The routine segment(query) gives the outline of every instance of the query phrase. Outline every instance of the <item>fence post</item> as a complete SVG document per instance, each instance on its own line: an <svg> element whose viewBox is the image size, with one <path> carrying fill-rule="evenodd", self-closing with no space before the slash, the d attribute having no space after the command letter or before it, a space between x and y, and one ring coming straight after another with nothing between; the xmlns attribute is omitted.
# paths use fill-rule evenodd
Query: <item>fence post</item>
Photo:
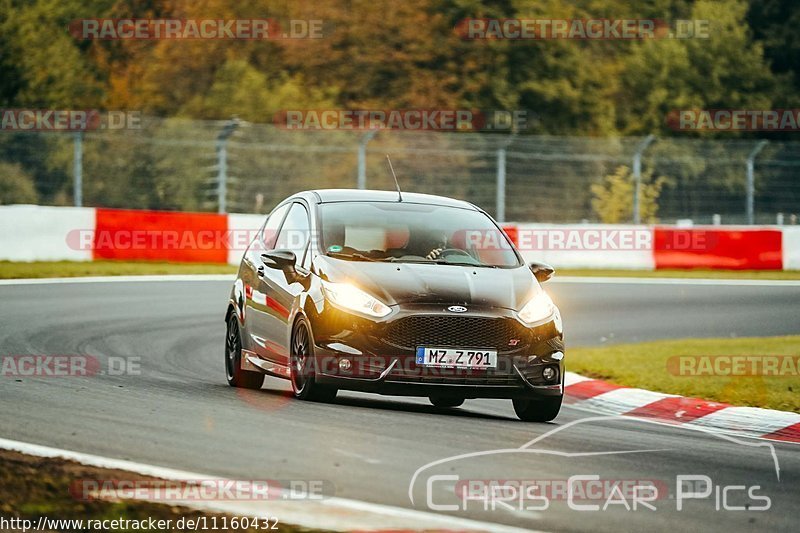
<svg viewBox="0 0 800 533"><path fill-rule="evenodd" d="M505 216L506 184L506 150L505 146L497 149L497 168L496 177L497 181L496 188L496 220L501 223L505 222Z"/></svg>
<svg viewBox="0 0 800 533"><path fill-rule="evenodd" d="M516 131L513 129L511 134L497 150L496 155L497 159L496 178L496 220L501 223L505 222L506 214L506 191L507 149L514 141L516 137Z"/></svg>
<svg viewBox="0 0 800 533"><path fill-rule="evenodd" d="M641 192L641 158L643 153L649 145L653 143L656 139L655 135L650 134L642 141L638 145L634 154L633 159L634 196L633 199L633 224L641 224L640 202Z"/></svg>
<svg viewBox="0 0 800 533"><path fill-rule="evenodd" d="M754 172L754 162L756 157L759 153L766 145L769 141L762 140L755 146L748 156L746 163L746 217L748 225L754 225L754 191L755 187Z"/></svg>
<svg viewBox="0 0 800 533"><path fill-rule="evenodd" d="M358 163L357 186L358 189L366 189L366 151L367 145L375 136L378 132L376 129L368 132L360 138L358 149Z"/></svg>
<svg viewBox="0 0 800 533"><path fill-rule="evenodd" d="M218 213L222 214L226 213L227 209L226 201L227 199L227 143L229 138L239 125L239 120L235 117L228 121L218 135L216 147L217 159L217 187Z"/></svg>
<svg viewBox="0 0 800 533"><path fill-rule="evenodd" d="M82 197L82 177L83 165L82 161L83 149L82 145L83 137L83 131L76 131L73 136L73 199L75 207L82 207L83 202Z"/></svg>

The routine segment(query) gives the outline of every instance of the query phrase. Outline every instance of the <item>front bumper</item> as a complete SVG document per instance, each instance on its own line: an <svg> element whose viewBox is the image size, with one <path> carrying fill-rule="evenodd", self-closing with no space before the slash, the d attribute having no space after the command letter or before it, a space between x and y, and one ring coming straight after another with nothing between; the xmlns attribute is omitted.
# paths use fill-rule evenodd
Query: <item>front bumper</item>
<svg viewBox="0 0 800 533"><path fill-rule="evenodd" d="M492 376L484 378L450 376L446 377L426 375L409 376L395 370L393 361L384 371L375 377L357 376L346 376L342 370L336 374L317 372L316 378L319 383L333 386L340 389L376 393L386 395L409 396L449 396L463 398L523 398L553 396L563 395L563 361L554 362L550 365L559 368L557 383L536 385L525 377L525 372L514 366L513 373L502 377Z"/></svg>
<svg viewBox="0 0 800 533"><path fill-rule="evenodd" d="M564 343L559 320L554 319L534 327L526 327L519 323L510 311L494 309L477 310L461 317L467 319L478 318L503 321L514 320L516 343L510 346L506 342L491 345L498 353L498 365L496 369L478 370L447 368L434 368L417 365L414 346L398 346L397 342L392 343L391 327L393 323L408 317L453 317L444 313L442 305L407 307L382 324L343 313L328 316L320 329L315 324L316 364L316 378L319 383L347 390L354 390L389 395L414 396L450 396L468 398L529 398L539 396L559 396L563 394L564 359ZM464 345L461 331L454 331L451 338L432 341L429 345L469 348L478 346ZM550 380L544 378L542 372L548 366L557 372ZM463 338L474 337L474 332L464 329Z"/></svg>

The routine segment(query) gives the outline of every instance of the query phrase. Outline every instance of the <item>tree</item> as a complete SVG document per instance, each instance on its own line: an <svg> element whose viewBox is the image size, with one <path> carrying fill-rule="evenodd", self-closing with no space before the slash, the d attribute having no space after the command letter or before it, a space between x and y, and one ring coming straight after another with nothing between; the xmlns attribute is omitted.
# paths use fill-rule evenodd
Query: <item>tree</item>
<svg viewBox="0 0 800 533"><path fill-rule="evenodd" d="M800 4L795 0L751 0L747 18L756 40L763 43L765 56L770 61L773 72L780 74L785 73L792 77L794 88L788 86L778 105L785 107L796 107L798 103L798 93L797 89L800 85L800 34L797 30L800 25Z"/></svg>
<svg viewBox="0 0 800 533"><path fill-rule="evenodd" d="M93 13L104 10L101 2L94 8L86 6L78 0L40 0L9 9L4 15L0 15L0 44L4 48L0 58L1 62L12 66L15 82L4 81L0 86L2 91L15 90L13 95L3 95L2 99L15 106L51 108L97 108L102 106L105 96L105 86L102 73L95 64L91 53L67 32L69 22L82 16L99 16Z"/></svg>
<svg viewBox="0 0 800 533"><path fill-rule="evenodd" d="M19 164L13 164L0 162L0 204L32 204L37 202L37 195L32 178L22 168Z"/></svg>
<svg viewBox="0 0 800 533"><path fill-rule="evenodd" d="M633 217L634 184L629 167L619 166L613 174L605 176L601 182L591 185L591 190L593 197L591 203L593 209L598 216L601 222L614 224L630 222ZM646 223L657 223L658 200L665 178L660 177L652 181L651 172L645 172L642 177L640 192L640 210L641 220Z"/></svg>
<svg viewBox="0 0 800 533"><path fill-rule="evenodd" d="M335 90L307 86L300 76L292 77L281 75L272 80L245 60L232 58L217 70L213 83L204 94L197 95L181 109L181 114L187 116L203 116L207 118L226 119L234 115L245 117L252 122L271 122L276 112L289 109L314 109L335 108Z"/></svg>
<svg viewBox="0 0 800 533"><path fill-rule="evenodd" d="M675 110L697 108L745 108L768 109L781 86L765 59L762 44L752 41L746 21L747 4L741 0L725 0L721 1L697 0L692 9L689 19L710 21L709 38L663 39L633 43L630 55L626 56L621 86L617 96L618 128L624 134L640 134L660 131L675 134L667 128L666 117Z"/></svg>

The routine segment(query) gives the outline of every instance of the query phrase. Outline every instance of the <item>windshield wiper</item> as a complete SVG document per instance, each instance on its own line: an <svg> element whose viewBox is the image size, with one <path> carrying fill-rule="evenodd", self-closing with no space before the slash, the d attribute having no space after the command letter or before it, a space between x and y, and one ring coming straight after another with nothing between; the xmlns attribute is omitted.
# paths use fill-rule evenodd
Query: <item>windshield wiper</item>
<svg viewBox="0 0 800 533"><path fill-rule="evenodd" d="M377 259L377 261L385 261L396 262L400 264L435 264L440 265L465 266L483 268L500 268L499 266L495 265L479 263L473 263L449 261L441 259L429 259L425 258L413 259L400 259L391 257L381 259Z"/></svg>
<svg viewBox="0 0 800 533"><path fill-rule="evenodd" d="M373 262L378 260L369 257L363 254L356 252L351 253L341 252L333 252L329 251L325 253L327 256L341 259L350 260L370 261Z"/></svg>
<svg viewBox="0 0 800 533"><path fill-rule="evenodd" d="M459 262L443 260L439 259L440 260L432 260L436 264L444 265L465 266L481 268L500 268L496 265L477 263Z"/></svg>
<svg viewBox="0 0 800 533"><path fill-rule="evenodd" d="M373 258L358 252L336 252L328 251L325 255L336 258L353 261L382 262L413 263L424 264L431 264L474 267L485 268L500 268L495 265L470 263L464 262L456 262L439 259L434 260L425 258L415 259L399 259L395 257L389 256L381 258Z"/></svg>

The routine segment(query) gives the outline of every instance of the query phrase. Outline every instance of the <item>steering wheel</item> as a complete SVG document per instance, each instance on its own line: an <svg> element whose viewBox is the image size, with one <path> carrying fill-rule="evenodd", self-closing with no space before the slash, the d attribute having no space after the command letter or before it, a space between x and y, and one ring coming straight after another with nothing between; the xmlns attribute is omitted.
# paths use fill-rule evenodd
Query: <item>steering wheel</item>
<svg viewBox="0 0 800 533"><path fill-rule="evenodd" d="M453 248L445 248L443 249L434 249L425 257L429 259L434 260L441 258L444 258L451 255L459 255L468 257L471 261L475 261L474 257L473 257L467 252L465 250Z"/></svg>
<svg viewBox="0 0 800 533"><path fill-rule="evenodd" d="M466 256L472 258L472 256L467 252L465 250L453 248L447 248L440 251L439 255L440 257L450 255L457 254Z"/></svg>

